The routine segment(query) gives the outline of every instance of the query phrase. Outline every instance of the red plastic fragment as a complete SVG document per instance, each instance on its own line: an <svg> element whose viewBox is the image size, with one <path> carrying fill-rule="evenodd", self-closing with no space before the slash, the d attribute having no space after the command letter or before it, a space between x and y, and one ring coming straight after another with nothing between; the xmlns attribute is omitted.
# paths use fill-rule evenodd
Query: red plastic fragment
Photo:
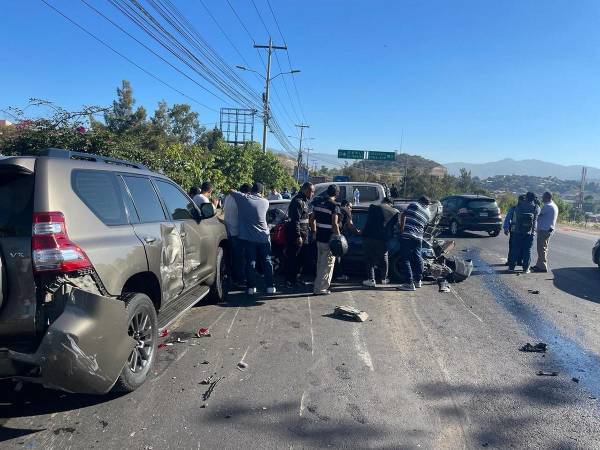
<svg viewBox="0 0 600 450"><path fill-rule="evenodd" d="M199 328L196 334L196 337L210 337L211 335L211 334L208 328Z"/></svg>
<svg viewBox="0 0 600 450"><path fill-rule="evenodd" d="M162 344L159 344L157 348L160 350L167 347L168 346L164 343L160 343Z"/></svg>
<svg viewBox="0 0 600 450"><path fill-rule="evenodd" d="M163 329L165 330L162 330L159 337L163 338L168 336L169 334L169 333L168 329Z"/></svg>

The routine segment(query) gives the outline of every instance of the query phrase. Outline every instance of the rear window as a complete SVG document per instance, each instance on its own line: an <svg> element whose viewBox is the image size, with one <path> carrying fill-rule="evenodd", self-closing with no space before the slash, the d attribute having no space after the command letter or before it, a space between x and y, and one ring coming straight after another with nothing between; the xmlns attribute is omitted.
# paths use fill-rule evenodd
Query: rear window
<svg viewBox="0 0 600 450"><path fill-rule="evenodd" d="M101 221L107 225L120 225L128 223L127 217L121 195L121 191L116 178L112 172L94 171L75 171L73 174L73 188L75 192L80 198Z"/></svg>
<svg viewBox="0 0 600 450"><path fill-rule="evenodd" d="M478 199L476 200L472 200L467 203L467 207L473 209L485 209L494 210L498 208L498 206L495 200L493 199Z"/></svg>
<svg viewBox="0 0 600 450"><path fill-rule="evenodd" d="M2 172L0 174L0 238L5 237L24 237L31 236L32 227L34 175L28 174L10 173Z"/></svg>
<svg viewBox="0 0 600 450"><path fill-rule="evenodd" d="M366 202L371 202L379 200L379 192L376 186L362 186L354 186L354 188L358 188L360 195L359 200L361 203Z"/></svg>

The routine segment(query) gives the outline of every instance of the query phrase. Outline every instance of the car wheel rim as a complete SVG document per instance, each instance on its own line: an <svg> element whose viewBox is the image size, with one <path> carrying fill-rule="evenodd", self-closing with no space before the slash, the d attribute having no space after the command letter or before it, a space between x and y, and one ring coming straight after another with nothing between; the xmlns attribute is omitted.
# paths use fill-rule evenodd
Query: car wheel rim
<svg viewBox="0 0 600 450"><path fill-rule="evenodd" d="M138 373L146 368L151 360L154 347L152 322L148 313L144 311L139 311L131 318L128 329L128 333L136 342L136 346L131 353L127 363L130 370L134 373Z"/></svg>

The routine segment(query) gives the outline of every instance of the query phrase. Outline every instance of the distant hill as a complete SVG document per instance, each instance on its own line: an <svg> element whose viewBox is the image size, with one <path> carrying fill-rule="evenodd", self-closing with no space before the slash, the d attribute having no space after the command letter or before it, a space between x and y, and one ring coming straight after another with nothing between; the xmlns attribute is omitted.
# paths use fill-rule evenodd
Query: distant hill
<svg viewBox="0 0 600 450"><path fill-rule="evenodd" d="M387 173L402 173L405 166L424 172L429 173L434 167L444 167L444 165L432 160L424 158L418 155L412 155L401 153L396 155L396 161L373 161L365 160L366 169L386 174ZM362 167L362 161L355 164L358 164Z"/></svg>
<svg viewBox="0 0 600 450"><path fill-rule="evenodd" d="M507 158L498 161L480 164L461 162L449 163L445 164L450 175L458 175L461 167L471 171L472 175L481 178L493 177L497 175L527 175L541 177L554 177L565 180L580 180L582 167L581 165L573 165L567 166L534 159L518 160ZM588 180L600 180L600 169L589 167L587 176Z"/></svg>

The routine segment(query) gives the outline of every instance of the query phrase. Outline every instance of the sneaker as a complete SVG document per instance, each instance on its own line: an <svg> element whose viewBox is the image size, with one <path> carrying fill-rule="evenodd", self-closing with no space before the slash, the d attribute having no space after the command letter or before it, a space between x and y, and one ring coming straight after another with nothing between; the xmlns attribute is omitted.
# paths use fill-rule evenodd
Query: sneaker
<svg viewBox="0 0 600 450"><path fill-rule="evenodd" d="M246 290L246 294L249 295L255 295L257 291L256 288L249 288Z"/></svg>
<svg viewBox="0 0 600 450"><path fill-rule="evenodd" d="M368 287L372 287L372 288L376 287L376 285L375 281L371 279L367 279L362 281L362 285Z"/></svg>
<svg viewBox="0 0 600 450"><path fill-rule="evenodd" d="M321 296L330 295L331 293L331 291L327 290L323 291L313 293L314 296Z"/></svg>
<svg viewBox="0 0 600 450"><path fill-rule="evenodd" d="M417 288L421 288L422 286L422 280L418 280L415 284L416 289Z"/></svg>
<svg viewBox="0 0 600 450"><path fill-rule="evenodd" d="M511 272L515 272L515 266L509 266L508 271Z"/></svg>
<svg viewBox="0 0 600 450"><path fill-rule="evenodd" d="M531 270L528 268L525 269L524 267L523 272L525 274L527 274L531 273Z"/></svg>
<svg viewBox="0 0 600 450"><path fill-rule="evenodd" d="M267 287L266 293L269 294L275 294L277 291L275 287L269 287L268 289Z"/></svg>
<svg viewBox="0 0 600 450"><path fill-rule="evenodd" d="M396 289L403 291L415 291L416 289L414 283L406 283L401 285Z"/></svg>
<svg viewBox="0 0 600 450"><path fill-rule="evenodd" d="M382 279L380 283L380 284L385 285L386 285L390 284L390 280L386 278L387 279Z"/></svg>
<svg viewBox="0 0 600 450"><path fill-rule="evenodd" d="M549 272L545 269L543 269L536 266L532 266L530 270L534 272L540 273L544 273Z"/></svg>

